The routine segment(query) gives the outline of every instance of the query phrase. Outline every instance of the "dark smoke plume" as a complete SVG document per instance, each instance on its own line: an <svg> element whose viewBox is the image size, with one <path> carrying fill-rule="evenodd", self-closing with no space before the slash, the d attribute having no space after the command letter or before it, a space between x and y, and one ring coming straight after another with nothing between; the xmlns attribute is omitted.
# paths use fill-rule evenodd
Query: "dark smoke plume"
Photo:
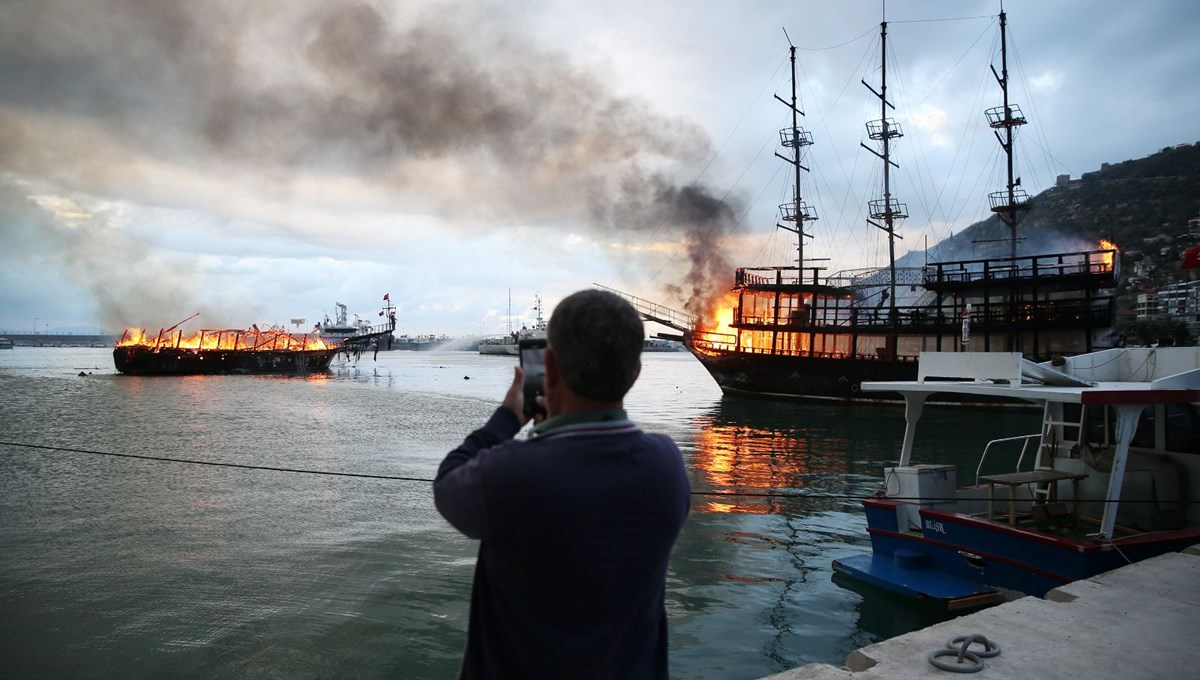
<svg viewBox="0 0 1200 680"><path fill-rule="evenodd" d="M712 153L707 136L695 123L654 113L644 101L617 95L609 83L558 54L530 46L504 11L448 2L398 6L365 0L312 0L280 4L234 1L42 0L0 7L0 170L44 179L101 196L140 196L163 205L187 205L187 197L170 195L170 189L122 186L132 172L146 177L142 162L185 164L217 174L232 164L275 179L299 172L368 178L397 203L447 216L493 222L587 223L606 235L655 233L683 243L688 259L674 276L692 311L728 285L729 272L716 247L733 223L733 209L701 188L678 182ZM97 132L86 163L65 165L53 136L29 122L28 113L47 110ZM220 212L222 206L189 206Z"/></svg>

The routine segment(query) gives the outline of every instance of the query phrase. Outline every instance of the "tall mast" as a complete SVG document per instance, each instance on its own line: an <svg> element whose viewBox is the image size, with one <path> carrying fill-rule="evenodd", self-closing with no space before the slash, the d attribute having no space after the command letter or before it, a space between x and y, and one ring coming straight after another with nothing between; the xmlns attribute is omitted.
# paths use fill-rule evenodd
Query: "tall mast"
<svg viewBox="0 0 1200 680"><path fill-rule="evenodd" d="M789 37L791 72L791 99L790 103L776 94L774 98L790 108L792 115L792 126L780 131L781 145L794 151L791 158L776 152L776 156L794 166L794 186L792 202L779 205L783 221L796 223L794 227L781 224L776 226L797 234L797 283L803 282L804 270L804 238L812 236L804 232L804 223L818 219L815 210L801 201L801 171L810 170L801 164L802 150L813 143L811 134L799 126L797 117L805 115L798 109L796 66L796 47L792 45Z"/></svg>
<svg viewBox="0 0 1200 680"><path fill-rule="evenodd" d="M1015 128L1026 123L1019 107L1009 102L1006 39L1006 13L1002 10L999 15L1001 58L1001 70L998 74L993 64L991 69L1002 90L1003 106L989 109L985 112L988 122L1006 155L1007 175L1007 190L989 194L991 209L1009 229L1010 257L1015 260L1017 252L1017 225L1023 213L1030 208L1028 196L1024 190L1018 188L1021 182L1020 178L1014 178L1014 156L1013 158ZM1002 136L1000 130L1004 131Z"/></svg>
<svg viewBox="0 0 1200 680"><path fill-rule="evenodd" d="M887 61L887 20L881 22L881 86L878 92L865 81L861 81L880 101L881 118L867 123L868 138L881 142L882 152L860 144L883 161L883 198L869 200L869 215L875 220L883 220L883 225L869 218L868 223L888 233L889 253L889 319L894 321L896 317L896 288L895 239L900 237L895 232L896 222L907 217L906 205L893 198L890 189L890 168L899 166L890 159L890 140L904 136L899 124L887 116L888 108L896 109L887 99L886 65Z"/></svg>

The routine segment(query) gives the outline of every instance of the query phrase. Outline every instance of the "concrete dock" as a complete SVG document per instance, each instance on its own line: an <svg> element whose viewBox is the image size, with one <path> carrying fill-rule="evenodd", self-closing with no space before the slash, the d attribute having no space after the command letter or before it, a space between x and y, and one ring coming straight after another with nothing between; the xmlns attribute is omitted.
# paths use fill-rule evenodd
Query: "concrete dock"
<svg viewBox="0 0 1200 680"><path fill-rule="evenodd" d="M1160 678L1174 680L1200 677L1200 545L1181 552L1164 555L1052 590L1044 598L1026 597L862 648L848 655L844 668L825 664L811 664L770 676L768 680L895 680L963 677L958 673L939 669L930 663L928 655L954 637L981 634L1000 647L1001 654L982 660L982 669L971 674L972 678L1016 680L1124 680ZM955 663L953 655L942 660Z"/></svg>

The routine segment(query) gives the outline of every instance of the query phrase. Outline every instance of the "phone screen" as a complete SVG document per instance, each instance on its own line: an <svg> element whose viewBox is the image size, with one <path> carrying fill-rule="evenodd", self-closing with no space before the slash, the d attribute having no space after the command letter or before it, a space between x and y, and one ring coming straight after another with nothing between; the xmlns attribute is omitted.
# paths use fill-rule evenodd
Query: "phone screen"
<svg viewBox="0 0 1200 680"><path fill-rule="evenodd" d="M531 417L538 412L546 412L536 404L536 397L544 395L544 382L545 370L544 355L546 344L545 339L527 339L520 341L519 346L520 364L524 372L524 412L527 417Z"/></svg>

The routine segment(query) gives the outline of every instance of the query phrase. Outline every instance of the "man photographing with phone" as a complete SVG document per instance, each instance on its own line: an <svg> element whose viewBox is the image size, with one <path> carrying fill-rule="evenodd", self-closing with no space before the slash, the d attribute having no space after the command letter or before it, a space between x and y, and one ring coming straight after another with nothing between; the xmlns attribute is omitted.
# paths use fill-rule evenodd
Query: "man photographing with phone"
<svg viewBox="0 0 1200 680"><path fill-rule="evenodd" d="M690 489L680 450L667 436L644 433L626 417L622 400L639 375L644 334L640 317L629 303L608 291L582 290L564 299L551 314L544 357L544 415L534 415L535 426L526 441L511 439L526 423L523 371L519 367L499 409L441 462L434 485L435 504L442 516L468 537L481 540L472 589L468 638L459 678L667 678L665 578L671 550L689 510Z"/></svg>

